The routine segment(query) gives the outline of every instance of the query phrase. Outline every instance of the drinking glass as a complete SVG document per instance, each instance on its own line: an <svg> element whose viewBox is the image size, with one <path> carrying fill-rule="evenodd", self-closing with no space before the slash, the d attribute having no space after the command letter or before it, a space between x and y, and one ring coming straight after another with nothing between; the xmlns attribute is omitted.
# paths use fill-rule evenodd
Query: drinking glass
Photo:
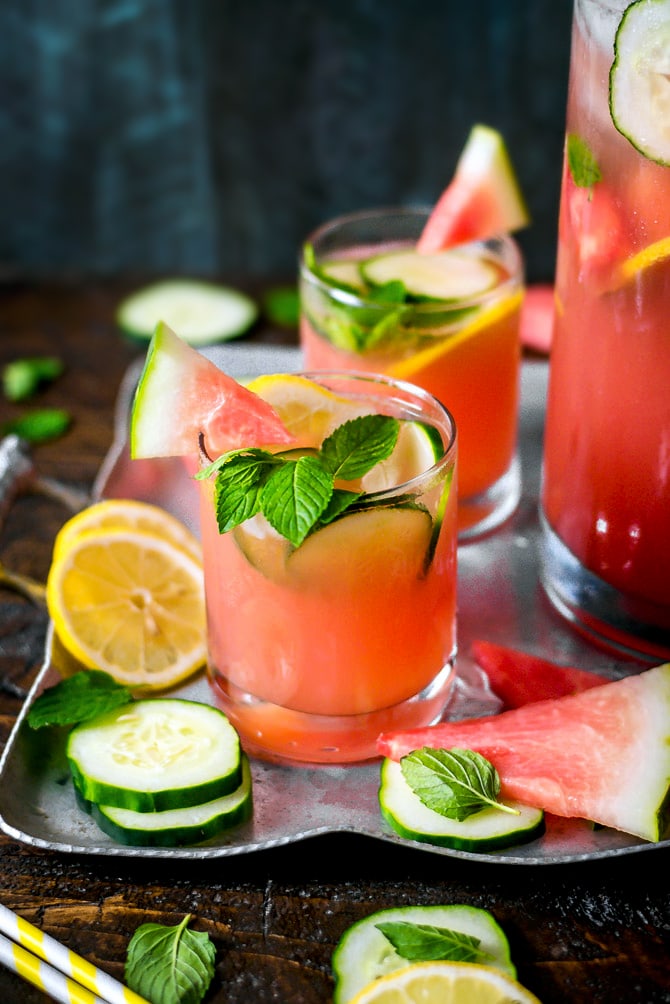
<svg viewBox="0 0 670 1004"><path fill-rule="evenodd" d="M212 477L199 482L209 649L209 676L215 699L239 731L246 751L276 762L336 763L357 761L376 756L375 741L380 731L424 725L439 719L449 695L455 646L456 600L456 428L450 413L429 394L404 382L367 374L319 372L305 375L357 414L389 414L413 425L405 433L406 456L421 473L403 480L394 477L404 466L387 468L354 508L312 533L296 548L278 534L260 514L221 535L215 518ZM300 429L305 429L304 444L299 439L291 453L296 456L323 418L317 393L312 415L298 409Z"/></svg>
<svg viewBox="0 0 670 1004"><path fill-rule="evenodd" d="M304 364L307 368L352 369L380 373L417 383L443 403L454 416L458 429L459 453L458 528L461 542L497 527L514 512L520 497L520 468L517 456L520 351L519 321L523 295L523 261L517 244L508 236L471 244L435 258L429 266L437 271L437 288L450 291L444 295L415 295L408 280L409 297L403 302L389 301L361 281L370 261L389 252L413 249L428 218L428 209L399 208L364 211L338 218L319 228L306 239L300 261L301 322L300 333ZM473 264L488 277L485 290L471 292Z"/></svg>
<svg viewBox="0 0 670 1004"><path fill-rule="evenodd" d="M667 135L670 121L662 93L668 88L662 41L670 30L670 4L628 4L623 0L576 0L574 8L556 275L556 307L546 421L541 502L543 528L542 579L550 599L567 619L596 641L623 654L659 662L670 658L670 177ZM657 18L645 37L646 17ZM660 137L667 149L653 147ZM667 164L655 162L660 152Z"/></svg>

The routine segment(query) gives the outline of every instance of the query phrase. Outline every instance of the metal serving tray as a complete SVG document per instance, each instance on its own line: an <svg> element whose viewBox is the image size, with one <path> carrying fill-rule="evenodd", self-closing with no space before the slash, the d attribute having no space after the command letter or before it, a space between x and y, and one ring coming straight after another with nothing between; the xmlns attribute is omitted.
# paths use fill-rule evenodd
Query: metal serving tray
<svg viewBox="0 0 670 1004"><path fill-rule="evenodd" d="M50 628L43 667L27 699L0 762L0 825L6 834L26 844L66 853L187 859L217 858L259 851L326 834L348 832L438 855L511 864L552 864L582 861L647 851L670 844L670 839L654 845L614 830L593 827L586 822L549 817L546 834L532 843L492 853L477 853L441 848L400 838L382 821L377 800L379 762L347 767L283 767L253 760L254 813L251 821L202 845L174 848L132 848L112 842L76 804L64 756L64 736L57 730L29 730L24 717L38 693L59 680L58 667L67 658ZM524 493L516 514L495 534L459 547L459 650L456 680L445 718L492 713L500 707L483 674L468 655L471 642L477 637L528 651L553 660L596 670L614 679L631 671L631 664L613 660L574 633L551 608L538 581L539 530L537 512L547 372L545 361L530 361L523 365L520 443ZM130 404L141 366L130 368L119 392L115 440L95 482L94 497L131 497L159 503L194 526L194 486L172 461L129 461L126 439ZM300 369L301 361L298 349L237 344L208 349L207 354L229 373L239 377ZM175 692L180 696L209 703L210 695L203 675Z"/></svg>

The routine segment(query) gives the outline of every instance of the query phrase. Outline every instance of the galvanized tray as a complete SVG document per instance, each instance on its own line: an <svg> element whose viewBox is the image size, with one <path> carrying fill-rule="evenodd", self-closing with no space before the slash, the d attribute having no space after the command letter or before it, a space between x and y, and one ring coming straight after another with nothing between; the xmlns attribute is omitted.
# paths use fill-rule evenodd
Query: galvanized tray
<svg viewBox="0 0 670 1004"><path fill-rule="evenodd" d="M381 819L377 799L379 763L347 767L283 767L253 760L254 810L252 821L208 843L180 848L130 848L111 841L76 805L65 762L63 737L58 730L30 731L24 718L35 696L59 679L58 668L67 658L50 628L43 667L27 699L0 762L0 825L6 834L26 844L66 853L187 859L215 858L250 853L336 832L352 833L429 853L467 860L484 859L502 864L557 864L643 852L670 844L670 839L654 845L614 830L591 827L587 822L549 818L547 831L540 839L522 846L485 854L446 849L403 839L392 832ZM537 515L547 364L533 361L523 364L520 446L524 492L517 513L498 532L459 548L459 650L456 680L445 718L494 712L499 707L485 677L468 655L471 641L481 638L529 651L553 660L595 669L614 679L632 670L630 664L615 661L580 638L554 613L538 582L539 529ZM157 502L194 526L194 488L178 464L167 461L129 461L126 440L129 406L140 368L131 367L119 392L115 439L94 487L94 497L132 497ZM208 355L232 375L243 376L299 369L300 353L295 349L237 344L210 349ZM180 696L208 702L211 695L202 676L177 691Z"/></svg>

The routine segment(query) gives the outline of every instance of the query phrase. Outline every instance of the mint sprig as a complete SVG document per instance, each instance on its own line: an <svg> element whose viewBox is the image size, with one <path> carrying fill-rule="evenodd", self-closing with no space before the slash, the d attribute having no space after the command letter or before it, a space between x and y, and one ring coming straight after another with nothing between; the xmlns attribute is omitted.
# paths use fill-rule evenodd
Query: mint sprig
<svg viewBox="0 0 670 1004"><path fill-rule="evenodd" d="M417 924L406 921L387 921L375 925L401 957L411 962L444 960L482 964L490 961L492 956L480 948L481 940L463 932L431 925Z"/></svg>
<svg viewBox="0 0 670 1004"><path fill-rule="evenodd" d="M385 415L365 415L353 419L337 427L319 448L294 449L275 454L256 448L237 450L224 454L195 476L200 480L216 475L214 501L219 532L224 533L261 512L275 530L297 548L317 526L330 522L359 500L363 493L335 488L335 481L352 481L358 479L391 454L396 444L399 432L399 420Z"/></svg>
<svg viewBox="0 0 670 1004"><path fill-rule="evenodd" d="M487 759L475 751L467 749L435 749L424 747L401 758L400 764L403 777L425 806L446 817L461 821L485 808L492 807L518 816L518 810L499 801L500 778L496 769Z"/></svg>

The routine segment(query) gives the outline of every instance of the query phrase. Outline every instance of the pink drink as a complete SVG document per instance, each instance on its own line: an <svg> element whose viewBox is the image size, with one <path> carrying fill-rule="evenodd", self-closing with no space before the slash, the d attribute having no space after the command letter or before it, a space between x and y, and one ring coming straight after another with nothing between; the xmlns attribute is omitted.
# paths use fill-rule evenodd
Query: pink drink
<svg viewBox="0 0 670 1004"><path fill-rule="evenodd" d="M378 504L362 512L347 514L311 535L294 550L260 515L221 535L214 517L212 481L202 482L201 518L208 617L209 669L215 697L240 732L247 751L278 761L347 762L375 756L375 739L381 730L431 722L439 717L451 686L451 665L455 650L456 529L455 436L450 415L427 395L373 378L322 374L315 378L368 413L393 413L412 422L429 422L442 438L441 456L417 477L372 494ZM302 437L297 446L321 445L310 438L315 424L301 420Z"/></svg>

